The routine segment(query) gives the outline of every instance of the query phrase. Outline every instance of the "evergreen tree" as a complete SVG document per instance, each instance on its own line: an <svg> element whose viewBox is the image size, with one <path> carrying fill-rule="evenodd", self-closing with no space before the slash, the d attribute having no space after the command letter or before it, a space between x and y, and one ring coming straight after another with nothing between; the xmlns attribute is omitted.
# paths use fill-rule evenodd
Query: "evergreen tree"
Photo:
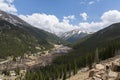
<svg viewBox="0 0 120 80"><path fill-rule="evenodd" d="M99 61L99 56L98 49L97 47L95 54L95 63L97 63L98 65Z"/></svg>
<svg viewBox="0 0 120 80"><path fill-rule="evenodd" d="M75 60L74 63L74 69L73 73L74 75L77 74L77 65Z"/></svg>

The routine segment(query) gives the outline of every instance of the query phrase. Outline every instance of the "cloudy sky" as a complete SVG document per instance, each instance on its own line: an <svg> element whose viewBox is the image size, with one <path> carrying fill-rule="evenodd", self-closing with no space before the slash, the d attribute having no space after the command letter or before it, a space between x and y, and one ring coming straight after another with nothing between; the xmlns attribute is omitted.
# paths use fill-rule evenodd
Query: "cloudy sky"
<svg viewBox="0 0 120 80"><path fill-rule="evenodd" d="M106 26L110 25L114 23L120 22L120 0L0 0L0 9L16 15L32 25L33 25L38 28L43 29L50 32L57 34L61 33L75 29L79 29L90 32L94 32L106 27Z"/></svg>

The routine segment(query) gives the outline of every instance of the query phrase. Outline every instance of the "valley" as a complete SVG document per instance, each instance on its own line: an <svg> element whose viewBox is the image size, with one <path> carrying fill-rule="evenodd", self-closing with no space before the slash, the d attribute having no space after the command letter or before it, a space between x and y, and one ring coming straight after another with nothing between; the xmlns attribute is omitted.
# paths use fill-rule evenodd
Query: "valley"
<svg viewBox="0 0 120 80"><path fill-rule="evenodd" d="M13 3L15 0L0 0L0 80L120 80L120 13L119 9L117 10L111 10L114 8L110 8L108 12L106 7L113 7L110 5L105 5L101 7L106 10L101 10L96 8L100 5L101 6L100 2L108 0L94 0L87 2L90 0L80 0L71 2L72 0L68 1L72 3L71 5L67 4L67 0L63 0L51 2L45 0L35 1L29 1L26 5L22 2L24 6L19 5L17 1ZM16 9L22 7L21 9L18 10ZM13 13L11 10L15 10ZM103 11L107 11L104 14ZM25 6L30 4L30 6ZM93 7L97 5L94 9ZM9 10L8 10L10 6L10 12ZM84 9L80 8L84 7ZM59 5L56 4L59 3ZM24 7L24 10L22 9ZM79 2L79 7L78 5Z"/></svg>
<svg viewBox="0 0 120 80"><path fill-rule="evenodd" d="M49 51L46 51L40 52L36 54L25 54L22 58L20 57L15 57L15 59L14 59L11 57L10 57L6 60L0 61L0 73L3 73L1 72L5 70L10 71L12 71L16 74L14 71L14 69L15 71L18 67L19 68L21 72L21 70L25 70L25 71L30 69L39 68L41 66L46 66L51 64L53 59L57 57L58 56L64 55L68 53L68 52L72 50L71 48L66 46L60 45L54 45L54 48ZM15 79L17 76L15 78L15 76L14 74ZM9 75L8 77L10 77ZM11 77L13 77L12 75Z"/></svg>

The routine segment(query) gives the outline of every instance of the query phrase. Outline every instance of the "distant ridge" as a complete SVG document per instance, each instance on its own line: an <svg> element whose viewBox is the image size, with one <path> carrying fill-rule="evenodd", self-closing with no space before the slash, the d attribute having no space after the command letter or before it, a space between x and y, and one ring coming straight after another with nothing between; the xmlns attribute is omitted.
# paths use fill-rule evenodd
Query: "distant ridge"
<svg viewBox="0 0 120 80"><path fill-rule="evenodd" d="M75 29L64 33L61 35L60 36L61 38L70 42L75 42L81 39L89 34L91 34L85 31L81 31L80 29Z"/></svg>
<svg viewBox="0 0 120 80"><path fill-rule="evenodd" d="M120 23L116 23L114 24L113 24L97 32L93 34L91 34L91 35L86 37L81 40L79 40L78 43L77 41L75 45L74 43L74 48L78 50L79 51L83 52L87 51L89 51L87 52L92 51L98 47L98 48L101 47L105 47L107 45L111 44L111 42L113 42L120 41Z"/></svg>

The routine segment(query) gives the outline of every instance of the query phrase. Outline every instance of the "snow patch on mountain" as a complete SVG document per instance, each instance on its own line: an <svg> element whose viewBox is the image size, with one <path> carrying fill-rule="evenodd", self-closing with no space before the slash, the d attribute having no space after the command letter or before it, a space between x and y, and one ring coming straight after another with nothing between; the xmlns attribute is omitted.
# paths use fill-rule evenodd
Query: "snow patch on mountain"
<svg viewBox="0 0 120 80"><path fill-rule="evenodd" d="M86 31L82 31L79 29L74 29L74 30L66 32L60 35L60 39L61 38L68 41L72 42L73 40L73 42L78 40L88 35L88 34L92 34L91 33Z"/></svg>

